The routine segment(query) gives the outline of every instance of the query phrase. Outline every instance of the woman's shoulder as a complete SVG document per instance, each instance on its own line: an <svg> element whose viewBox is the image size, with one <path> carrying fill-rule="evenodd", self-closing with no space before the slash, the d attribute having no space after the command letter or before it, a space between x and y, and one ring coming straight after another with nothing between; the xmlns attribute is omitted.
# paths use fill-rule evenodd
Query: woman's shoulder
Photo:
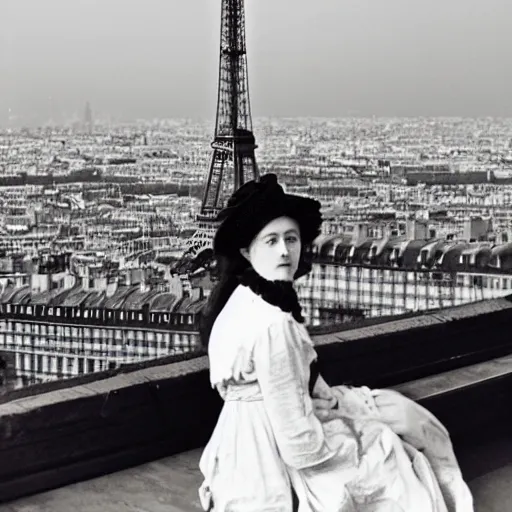
<svg viewBox="0 0 512 512"><path fill-rule="evenodd" d="M263 330L268 330L271 326L283 324L293 319L292 315L267 302L249 288L240 284L235 290L217 318L214 326L214 330L220 330L224 332L233 332L238 329L247 334L251 333L258 337Z"/></svg>
<svg viewBox="0 0 512 512"><path fill-rule="evenodd" d="M234 368L240 365L244 366L243 361L247 362L252 356L253 350L263 340L273 337L274 328L272 327L283 323L289 315L267 303L249 289L243 286L239 286L235 290L215 321L210 336L208 351L210 358L210 368L212 383L218 382L220 378L229 378Z"/></svg>
<svg viewBox="0 0 512 512"><path fill-rule="evenodd" d="M243 285L239 285L232 297L233 301L232 304L235 310L241 311L245 310L258 320L258 323L265 325L291 316L291 314L283 311L278 307L267 302L263 298L248 287Z"/></svg>
<svg viewBox="0 0 512 512"><path fill-rule="evenodd" d="M252 356L254 349L259 352L276 350L284 344L302 351L305 345L311 345L310 337L303 324L299 324L292 315L266 302L251 290L243 286L238 286L215 321L210 338L209 349L211 377L215 383L221 376L231 375L232 367L240 365L240 361L248 361Z"/></svg>

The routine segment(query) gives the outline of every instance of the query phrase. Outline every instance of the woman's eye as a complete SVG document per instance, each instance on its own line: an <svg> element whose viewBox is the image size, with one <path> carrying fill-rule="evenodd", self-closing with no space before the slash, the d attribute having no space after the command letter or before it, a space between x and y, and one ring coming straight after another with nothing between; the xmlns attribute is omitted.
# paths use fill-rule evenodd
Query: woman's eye
<svg viewBox="0 0 512 512"><path fill-rule="evenodd" d="M297 242L297 237L293 236L289 236L291 237L287 237L286 241L289 243L293 243Z"/></svg>
<svg viewBox="0 0 512 512"><path fill-rule="evenodd" d="M267 240L267 245L274 245L276 243L276 239L274 238L270 238L272 239Z"/></svg>

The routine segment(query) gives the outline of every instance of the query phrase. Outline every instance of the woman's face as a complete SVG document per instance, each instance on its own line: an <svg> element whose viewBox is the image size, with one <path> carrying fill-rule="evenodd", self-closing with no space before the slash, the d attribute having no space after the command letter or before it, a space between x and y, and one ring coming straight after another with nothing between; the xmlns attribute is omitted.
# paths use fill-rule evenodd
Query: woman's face
<svg viewBox="0 0 512 512"><path fill-rule="evenodd" d="M292 281L297 270L301 252L301 243L299 227L296 221L288 217L279 217L267 224L255 237L247 249L241 249L242 255L249 261L256 272L267 280L273 281L277 280Z"/></svg>

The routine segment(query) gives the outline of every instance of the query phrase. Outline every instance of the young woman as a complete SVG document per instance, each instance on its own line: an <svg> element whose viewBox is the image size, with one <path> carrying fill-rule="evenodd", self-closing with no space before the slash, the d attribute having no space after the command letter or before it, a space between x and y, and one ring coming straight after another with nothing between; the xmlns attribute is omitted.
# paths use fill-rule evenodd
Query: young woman
<svg viewBox="0 0 512 512"><path fill-rule="evenodd" d="M214 251L221 265L222 276L205 310L202 337L208 346L211 382L225 401L215 429L200 461L204 482L199 491L203 509L218 512L292 512L292 487L299 498L299 512L399 512L472 511L471 498L456 466L453 472L434 471L424 456L399 436L397 420L405 409L418 410L386 393L376 394L365 388L329 387L320 376L310 377L316 353L303 321L292 281L309 271L305 250L319 233L321 223L320 204L313 199L285 194L273 174L245 184L233 195L220 215L222 221L214 240ZM428 437L421 432L419 443L428 444ZM439 429L446 434L434 419L439 449ZM441 443L441 449L450 448L449 441ZM317 399L313 402L310 390Z"/></svg>

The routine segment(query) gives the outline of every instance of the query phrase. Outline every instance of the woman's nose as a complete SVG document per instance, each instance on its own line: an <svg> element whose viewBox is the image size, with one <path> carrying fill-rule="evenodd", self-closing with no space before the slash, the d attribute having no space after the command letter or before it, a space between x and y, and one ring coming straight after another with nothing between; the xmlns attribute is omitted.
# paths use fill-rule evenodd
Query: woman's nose
<svg viewBox="0 0 512 512"><path fill-rule="evenodd" d="M288 255L289 253L289 249L285 241L286 240L281 240L279 244L279 250L281 255Z"/></svg>

